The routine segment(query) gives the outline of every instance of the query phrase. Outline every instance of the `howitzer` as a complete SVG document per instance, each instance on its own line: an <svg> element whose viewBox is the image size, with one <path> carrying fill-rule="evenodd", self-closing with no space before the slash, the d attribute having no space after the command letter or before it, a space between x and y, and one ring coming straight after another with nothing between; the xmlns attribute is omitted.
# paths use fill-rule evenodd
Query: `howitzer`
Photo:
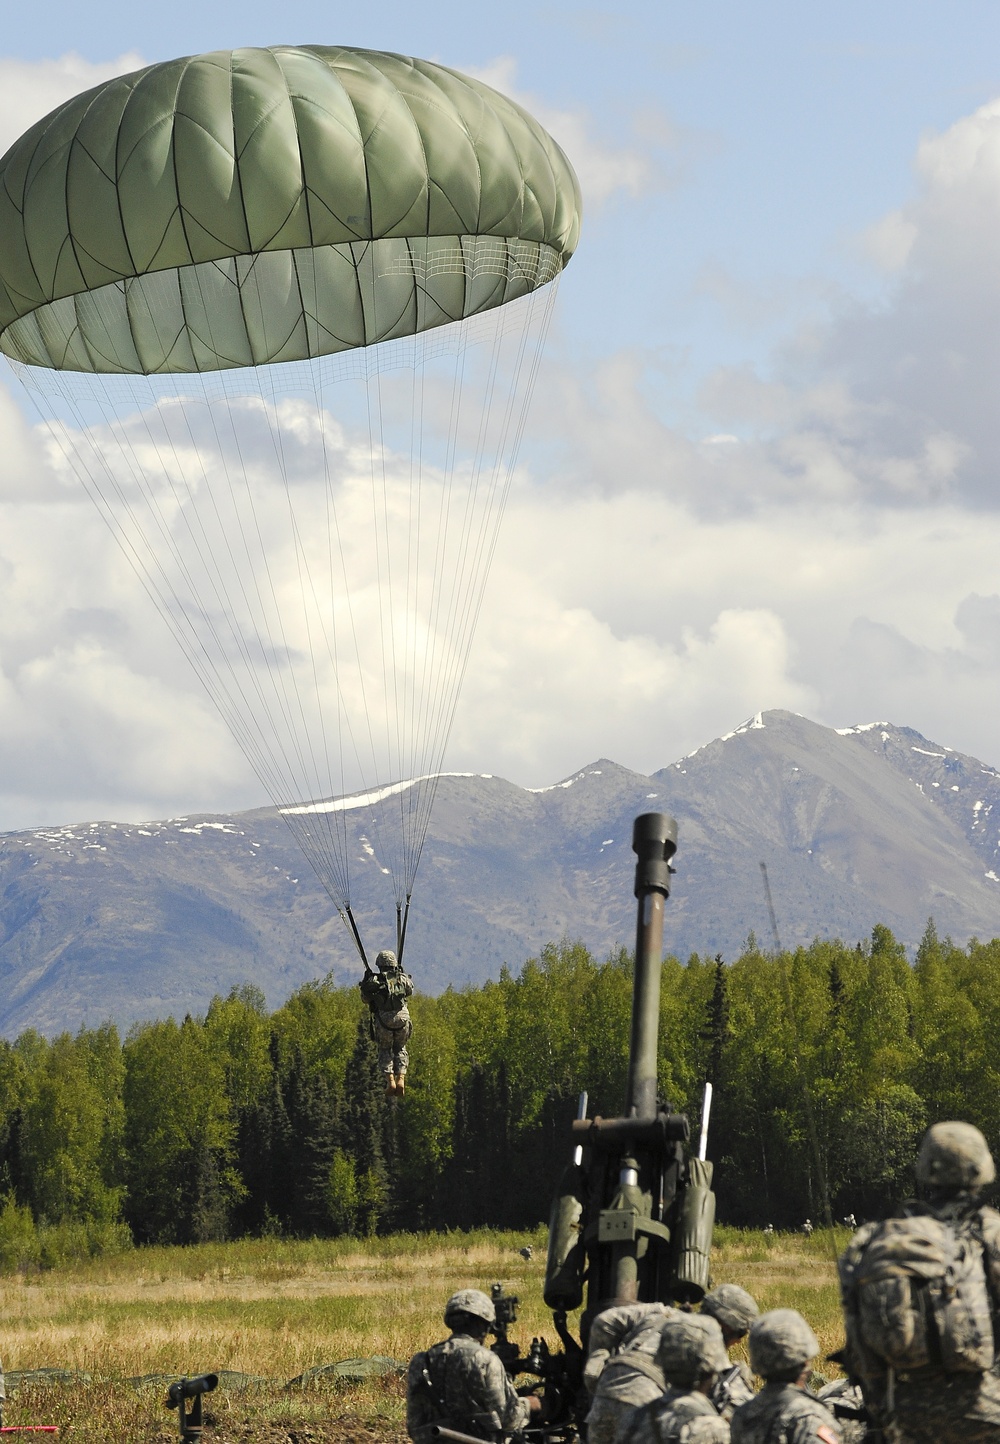
<svg viewBox="0 0 1000 1444"><path fill-rule="evenodd" d="M587 1094L583 1094L571 1132L572 1154L554 1198L550 1217L544 1295L566 1352L537 1354L545 1368L529 1370L502 1333L509 1373L535 1372L543 1379L546 1423L540 1426L547 1439L572 1437L590 1405L582 1381L589 1328L596 1314L613 1303L656 1302L698 1303L709 1287L709 1263L715 1211L713 1167L704 1154L711 1092L707 1090L697 1156L684 1153L691 1134L688 1117L674 1112L658 1097L657 1076L664 909L669 893L677 831L674 820L654 812L635 818L632 847L636 854L637 926L628 1075L622 1116L587 1119ZM583 1305L586 1284L586 1307L580 1321L581 1344L570 1334L566 1316Z"/></svg>

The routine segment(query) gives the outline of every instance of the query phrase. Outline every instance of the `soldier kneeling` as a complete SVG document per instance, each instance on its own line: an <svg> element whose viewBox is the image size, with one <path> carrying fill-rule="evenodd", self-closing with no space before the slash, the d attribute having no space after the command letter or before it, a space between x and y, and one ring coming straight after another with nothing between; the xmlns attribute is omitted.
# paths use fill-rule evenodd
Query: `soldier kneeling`
<svg viewBox="0 0 1000 1444"><path fill-rule="evenodd" d="M701 1305L701 1313L715 1319L720 1326L727 1352L745 1337L753 1322L759 1316L759 1308L753 1297L738 1285L728 1283L719 1285L706 1294ZM737 1407L752 1398L754 1393L752 1377L744 1362L733 1363L720 1375L712 1395L712 1401L720 1415L730 1421Z"/></svg>
<svg viewBox="0 0 1000 1444"><path fill-rule="evenodd" d="M407 1380L407 1430L412 1440L424 1440L426 1430L434 1424L486 1440L498 1441L524 1429L533 1414L541 1411L541 1400L534 1396L520 1397L510 1382L500 1358L485 1345L485 1340L495 1322L495 1307L490 1298L477 1289L462 1289L452 1296L445 1307L444 1322L451 1331L450 1338L414 1355L409 1365Z"/></svg>
<svg viewBox="0 0 1000 1444"><path fill-rule="evenodd" d="M819 1352L819 1344L810 1326L798 1312L790 1309L777 1309L760 1316L751 1326L749 1333L750 1362L754 1372L765 1380L764 1388L752 1399L736 1409L731 1426L732 1444L771 1444L780 1439L786 1444L842 1444L842 1434L834 1417L827 1407L805 1388L811 1361Z"/></svg>
<svg viewBox="0 0 1000 1444"><path fill-rule="evenodd" d="M678 1314L663 1324L656 1359L669 1387L660 1399L636 1409L621 1422L615 1444L729 1444L730 1426L718 1415L710 1397L721 1372L730 1366L720 1327L711 1316Z"/></svg>

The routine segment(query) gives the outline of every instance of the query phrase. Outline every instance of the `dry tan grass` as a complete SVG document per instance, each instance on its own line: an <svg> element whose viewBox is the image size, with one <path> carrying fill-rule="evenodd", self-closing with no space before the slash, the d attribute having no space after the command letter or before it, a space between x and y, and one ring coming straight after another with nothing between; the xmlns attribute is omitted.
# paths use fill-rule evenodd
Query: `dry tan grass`
<svg viewBox="0 0 1000 1444"><path fill-rule="evenodd" d="M442 1335L441 1306L452 1290L500 1281L523 1300L517 1335L526 1345L534 1333L555 1337L541 1295L546 1240L540 1231L533 1235L484 1233L298 1243L268 1240L182 1249L148 1249L40 1275L0 1279L0 1354L8 1371L52 1367L83 1371L95 1377L91 1385L24 1388L6 1410L11 1422L56 1422L70 1427L74 1438L130 1442L166 1438L174 1420L162 1410L158 1388L136 1390L124 1381L145 1374L181 1375L222 1369L265 1378L273 1383L243 1392L219 1391L212 1401L218 1443L254 1426L270 1438L298 1437L302 1427L321 1429L313 1438L347 1438L352 1428L389 1438L401 1429L402 1395L398 1379L287 1392L285 1382L313 1367L350 1357L381 1354L402 1360ZM766 1306L797 1306L811 1321L826 1352L841 1341L830 1241L720 1229L713 1268L716 1281L740 1282ZM324 1422L346 1414L356 1422L324 1433ZM525 1262L517 1250L530 1241L535 1257Z"/></svg>

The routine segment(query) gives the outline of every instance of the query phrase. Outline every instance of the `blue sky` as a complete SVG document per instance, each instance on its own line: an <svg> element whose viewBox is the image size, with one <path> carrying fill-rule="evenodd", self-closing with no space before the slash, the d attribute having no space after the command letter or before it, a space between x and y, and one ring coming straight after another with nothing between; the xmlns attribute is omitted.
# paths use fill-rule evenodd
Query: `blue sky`
<svg viewBox="0 0 1000 1444"><path fill-rule="evenodd" d="M531 483L515 494L456 728L450 761L541 786L601 755L650 771L767 706L788 706L835 726L885 717L1000 764L994 705L1000 683L1000 522L997 505L1000 270L993 258L1000 191L1000 8L990 3L728 3L573 6L290 6L181 4L166 6L20 6L5 22L0 61L2 145L63 97L128 65L214 48L283 42L344 43L409 52L482 74L529 105L565 146L585 185L585 225L580 249L564 279L537 411ZM62 546L49 519L14 498L25 435L16 392L0 403L11 508L0 550L7 619L0 623L0 719L7 717L0 829L37 821L245 804L259 799L239 760L172 662L103 637L81 642L65 618L92 609L129 614L127 590L93 554L70 608L57 582ZM108 688L121 703L114 762L102 748ZM167 700L180 723L151 739L144 719Z"/></svg>
<svg viewBox="0 0 1000 1444"><path fill-rule="evenodd" d="M131 51L150 61L238 44L341 43L404 51L466 69L512 59L518 88L554 108L583 113L595 140L649 152L656 170L643 197L621 196L588 214L586 239L566 288L564 324L596 355L618 346L664 347L699 373L721 362L750 355L762 359L794 315L835 301L838 289L869 295L881 284L860 253L859 233L911 192L914 147L923 131L940 129L1000 93L1000 10L992 3L846 3L825 7L787 3L633 4L602 7L511 4L501 6L385 4L342 8L300 3L276 10L273 5L17 6L4 22L3 52L34 62L72 51L97 64Z"/></svg>

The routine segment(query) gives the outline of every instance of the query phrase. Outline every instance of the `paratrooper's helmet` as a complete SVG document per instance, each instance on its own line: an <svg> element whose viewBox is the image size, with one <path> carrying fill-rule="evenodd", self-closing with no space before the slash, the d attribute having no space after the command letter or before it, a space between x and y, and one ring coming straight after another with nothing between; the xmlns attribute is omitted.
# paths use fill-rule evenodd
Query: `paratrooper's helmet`
<svg viewBox="0 0 1000 1444"><path fill-rule="evenodd" d="M959 1121L944 1121L931 1126L922 1138L916 1166L916 1175L919 1182L935 1187L976 1190L994 1181L996 1176L994 1161L983 1134L975 1126Z"/></svg>
<svg viewBox="0 0 1000 1444"><path fill-rule="evenodd" d="M451 1296L445 1306L444 1317L445 1323L450 1326L455 1315L466 1314L482 1320L491 1325L495 1323L496 1317L493 1301L482 1291L475 1289L462 1289Z"/></svg>
<svg viewBox="0 0 1000 1444"><path fill-rule="evenodd" d="M376 958L376 967L381 973L398 967L396 954L390 950L384 950L379 952Z"/></svg>
<svg viewBox="0 0 1000 1444"><path fill-rule="evenodd" d="M700 1378L723 1371L730 1365L720 1326L716 1320L707 1315L678 1313L667 1319L662 1328L656 1358L667 1382L676 1387L690 1387Z"/></svg>
<svg viewBox="0 0 1000 1444"><path fill-rule="evenodd" d="M747 1333L753 1321L759 1314L759 1307L751 1295L737 1284L727 1283L718 1286L705 1295L701 1305L701 1313L717 1320L723 1328L734 1334L742 1335Z"/></svg>
<svg viewBox="0 0 1000 1444"><path fill-rule="evenodd" d="M819 1353L819 1344L813 1331L801 1314L794 1310L785 1308L770 1311L758 1317L750 1326L748 1343L751 1367L755 1373L766 1380L773 1377L794 1375Z"/></svg>

